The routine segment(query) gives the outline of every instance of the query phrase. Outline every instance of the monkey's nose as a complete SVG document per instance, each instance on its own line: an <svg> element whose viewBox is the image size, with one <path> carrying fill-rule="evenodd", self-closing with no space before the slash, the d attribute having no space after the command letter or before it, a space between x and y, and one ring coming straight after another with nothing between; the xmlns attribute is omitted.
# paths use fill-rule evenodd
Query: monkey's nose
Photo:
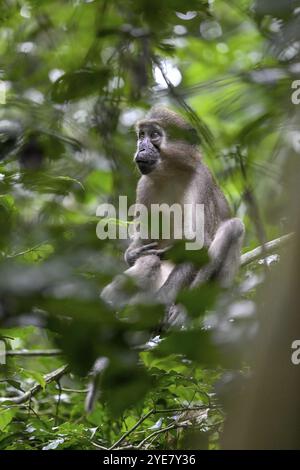
<svg viewBox="0 0 300 470"><path fill-rule="evenodd" d="M149 158L148 154L144 151L139 151L139 152L135 159L136 163L147 163L149 162Z"/></svg>

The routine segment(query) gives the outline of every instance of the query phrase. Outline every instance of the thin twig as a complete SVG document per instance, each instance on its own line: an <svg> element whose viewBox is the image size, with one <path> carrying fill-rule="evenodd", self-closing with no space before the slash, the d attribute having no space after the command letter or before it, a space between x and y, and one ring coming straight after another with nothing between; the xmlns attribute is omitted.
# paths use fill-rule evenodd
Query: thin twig
<svg viewBox="0 0 300 470"><path fill-rule="evenodd" d="M143 439L136 447L137 449L141 449L145 443L153 437L155 437L162 433L170 431L170 430L180 428L187 427L187 425L181 424L172 424L168 426L159 430L155 431Z"/></svg>
<svg viewBox="0 0 300 470"><path fill-rule="evenodd" d="M291 240L295 235L294 233L290 233L278 238L270 241L264 244L264 246L260 246L242 255L240 265L244 266L264 256L269 253L271 253Z"/></svg>
<svg viewBox="0 0 300 470"><path fill-rule="evenodd" d="M186 423L174 423L169 425L164 428L157 430L152 433L144 438L138 445L134 446L133 445L129 446L125 446L117 448L116 450L126 450L124 449L133 450L139 450L144 446L146 442L147 442L151 440L150 446L154 440L161 434L169 431L175 429L183 428L187 428L189 425ZM214 427L220 426L224 422L219 422L209 428L211 429ZM192 408L188 408L188 410L190 409Z"/></svg>
<svg viewBox="0 0 300 470"><path fill-rule="evenodd" d="M120 443L124 441L128 435L135 431L136 428L140 426L149 416L155 412L155 410L151 409L150 411L140 418L140 420L119 439L108 449L111 450L112 450L117 447Z"/></svg>
<svg viewBox="0 0 300 470"><path fill-rule="evenodd" d="M70 393L86 393L88 392L88 388L84 389L76 389L61 387L61 391L63 392Z"/></svg>
<svg viewBox="0 0 300 470"><path fill-rule="evenodd" d="M141 416L140 420L119 439L109 448L109 450L113 450L114 449L122 442L133 432L151 415L159 414L164 413L168 413L179 412L183 413L189 411L193 411L206 409L209 407L205 405L200 405L202 406L188 407L175 408L160 410L152 409L146 414L142 417Z"/></svg>
<svg viewBox="0 0 300 470"><path fill-rule="evenodd" d="M41 246L46 244L47 242L47 240L36 245L21 252L18 252L5 255L6 258L13 258L26 255L27 254L34 251L38 250Z"/></svg>
<svg viewBox="0 0 300 470"><path fill-rule="evenodd" d="M21 350L10 350L6 352L6 356L22 356L26 357L43 356L54 356L63 355L62 350L58 349L40 350L31 350L23 349Z"/></svg>
<svg viewBox="0 0 300 470"><path fill-rule="evenodd" d="M161 410L154 410L153 414L170 413L178 412L180 413L184 413L190 411L195 411L202 410L210 408L218 408L215 406L211 407L207 405L199 405L197 406L190 406L186 407L172 408Z"/></svg>
<svg viewBox="0 0 300 470"><path fill-rule="evenodd" d="M203 144L211 148L213 147L213 142L214 140L210 130L203 120L200 119L193 109L177 91L170 80L165 72L163 67L160 61L154 56L152 56L152 60L154 64L158 67L165 82L167 86L169 93L185 111L189 116L190 119L193 124L200 132L200 136L203 137Z"/></svg>
<svg viewBox="0 0 300 470"><path fill-rule="evenodd" d="M22 404L26 402L43 389L42 384L36 383L32 388L20 396L14 397L0 397L0 403L9 402L16 404ZM67 373L69 367L68 365L64 365L59 368L48 374L44 375L44 380L46 384L48 384L54 381L58 381L61 377Z"/></svg>
<svg viewBox="0 0 300 470"><path fill-rule="evenodd" d="M261 215L259 206L256 198L248 179L247 168L243 158L238 145L237 150L237 157L238 155L241 171L241 175L243 179L245 184L244 199L249 209L249 215L253 222L254 227L256 231L259 242L260 240L262 252L265 257L266 254L265 249L266 239L266 235L264 226Z"/></svg>
<svg viewBox="0 0 300 470"><path fill-rule="evenodd" d="M100 445L92 441L91 444L97 448L101 450L109 450L108 448Z"/></svg>
<svg viewBox="0 0 300 470"><path fill-rule="evenodd" d="M57 385L59 389L58 398L56 406L55 415L55 426L59 425L58 424L59 409L61 401L61 396L62 392L60 382L61 381L57 380Z"/></svg>

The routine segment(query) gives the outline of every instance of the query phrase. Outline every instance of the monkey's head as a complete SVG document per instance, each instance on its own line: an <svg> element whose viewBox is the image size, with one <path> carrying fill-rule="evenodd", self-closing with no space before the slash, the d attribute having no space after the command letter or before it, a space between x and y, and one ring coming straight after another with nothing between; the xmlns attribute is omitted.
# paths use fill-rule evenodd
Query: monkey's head
<svg viewBox="0 0 300 470"><path fill-rule="evenodd" d="M146 175L158 169L162 166L168 166L169 163L172 166L192 166L195 159L195 155L200 156L196 150L196 146L199 142L199 138L195 129L179 115L173 111L163 107L158 106L152 108L145 119L138 121L136 125L137 137L137 150L135 154L134 159L141 173Z"/></svg>

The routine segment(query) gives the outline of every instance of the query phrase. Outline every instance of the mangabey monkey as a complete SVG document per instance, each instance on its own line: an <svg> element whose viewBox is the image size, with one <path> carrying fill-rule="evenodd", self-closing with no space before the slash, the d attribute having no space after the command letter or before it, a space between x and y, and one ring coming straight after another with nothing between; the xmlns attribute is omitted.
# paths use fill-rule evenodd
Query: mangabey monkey
<svg viewBox="0 0 300 470"><path fill-rule="evenodd" d="M137 123L136 128L138 138L137 149L134 159L142 175L138 183L136 203L145 205L149 211L152 204L166 204L171 207L174 203L181 205L188 204L194 207L198 204L204 204L204 245L208 250L210 262L198 271L192 263L185 263L175 266L161 259L168 245L174 241L174 225L170 229L170 241L145 239L136 235L125 253L125 259L130 268L124 274L135 279L139 288L153 295L167 306L167 324L175 324L181 321L180 309L172 306L179 291L183 288L193 288L210 279L214 278L224 287L230 286L239 265L240 251L244 233L243 223L237 218L231 218L229 207L224 195L216 184L210 172L204 163L197 148L198 138L196 131L180 116L167 108L153 107L146 118ZM102 291L102 298L115 306L125 305L129 300L123 290L126 276L121 275ZM183 226L189 233L195 229L195 211L183 220Z"/></svg>
<svg viewBox="0 0 300 470"><path fill-rule="evenodd" d="M188 262L173 266L169 262L162 259L168 245L174 241L174 225L170 231L170 241L143 239L136 234L125 254L125 259L129 266L126 272L118 276L102 291L101 297L116 308L124 306L129 302L147 301L147 295L165 304L167 313L163 327L171 325L180 326L185 323L185 316L180 306L174 305L177 294L182 288L195 287L208 280L215 278L224 287L229 286L238 268L240 256L240 250L244 232L243 222L236 218L231 218L228 205L223 194L215 182L210 172L203 162L197 147L198 140L196 132L184 119L172 111L161 107L154 107L145 119L138 122L136 128L138 137L137 150L134 159L142 175L138 183L136 203L145 205L149 209L152 204L166 204L171 207L174 203L181 204L204 205L204 245L208 250L210 262L198 271L195 266ZM94 378L91 382L86 400L86 409L90 411L97 396L97 381L103 369L102 357L95 364L92 374ZM133 278L141 292L132 298L125 287L129 277ZM186 233L194 233L195 223L195 210L183 223Z"/></svg>

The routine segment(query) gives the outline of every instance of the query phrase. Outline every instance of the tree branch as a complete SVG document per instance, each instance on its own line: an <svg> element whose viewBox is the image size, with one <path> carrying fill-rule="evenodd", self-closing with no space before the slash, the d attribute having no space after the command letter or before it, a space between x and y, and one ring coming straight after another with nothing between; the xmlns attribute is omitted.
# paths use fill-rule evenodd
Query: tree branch
<svg viewBox="0 0 300 470"><path fill-rule="evenodd" d="M260 246L242 255L240 264L242 267L247 265L252 262L265 256L266 254L274 252L277 249L289 242L294 238L295 234L294 233L290 233L278 238L270 241L266 243L262 246Z"/></svg>
<svg viewBox="0 0 300 470"><path fill-rule="evenodd" d="M113 450L116 447L122 442L126 439L126 437L130 434L152 414L156 411L153 409L150 410L150 411L140 418L140 420L129 430L109 448L109 450Z"/></svg>
<svg viewBox="0 0 300 470"><path fill-rule="evenodd" d="M46 241L40 243L36 245L21 252L19 252L8 254L5 255L6 258L13 258L26 255L27 254L34 251L38 250L41 246L46 244L47 243L47 239Z"/></svg>
<svg viewBox="0 0 300 470"><path fill-rule="evenodd" d="M43 356L54 356L63 355L62 350L58 349L40 350L28 350L24 349L22 350L10 350L6 352L6 356L22 356L26 357Z"/></svg>
<svg viewBox="0 0 300 470"><path fill-rule="evenodd" d="M209 408L211 408L205 405L200 405L202 406L176 408L160 410L153 409L140 418L140 420L119 439L107 450L112 450L114 449L122 442L144 422L148 417L152 415L164 413L179 412L185 412L195 410L201 410Z"/></svg>
<svg viewBox="0 0 300 470"><path fill-rule="evenodd" d="M36 383L33 387L24 393L20 396L14 397L0 397L0 403L8 402L16 404L22 404L31 399L32 396L36 395L39 391L43 389L42 384ZM66 374L69 368L68 364L59 368L48 374L44 375L44 379L46 384L48 384L54 381L58 381L62 376Z"/></svg>
<svg viewBox="0 0 300 470"><path fill-rule="evenodd" d="M161 434L169 431L173 429L184 428L188 427L187 426L186 424L170 424L170 425L166 427L159 430L157 430L152 433L144 438L135 448L137 449L141 449L147 441L148 441L152 438L157 436Z"/></svg>

